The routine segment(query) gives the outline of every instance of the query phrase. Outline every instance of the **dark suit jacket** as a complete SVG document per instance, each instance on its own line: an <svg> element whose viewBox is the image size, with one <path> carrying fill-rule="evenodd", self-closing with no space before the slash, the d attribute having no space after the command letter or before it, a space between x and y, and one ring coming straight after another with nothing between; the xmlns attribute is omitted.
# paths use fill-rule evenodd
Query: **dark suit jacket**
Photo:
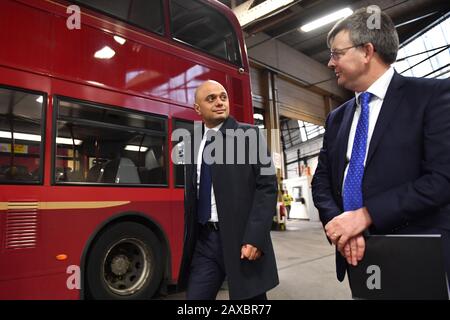
<svg viewBox="0 0 450 320"><path fill-rule="evenodd" d="M373 221L370 232L381 234L394 233L409 224L425 227L436 227L450 229L450 80L440 80L403 77L395 73L387 91L369 146L363 181L363 200ZM314 202L319 211L323 226L343 211L342 197L341 193L346 162L346 156L349 133L356 105L354 97L330 113L326 122L326 130L317 168L312 182ZM338 279L342 281L345 275L345 261L337 252L337 267Z"/></svg>
<svg viewBox="0 0 450 320"><path fill-rule="evenodd" d="M277 193L277 184L275 174L272 166L269 175L260 174L262 170L267 169L261 162L252 164L247 161L243 164L224 164L211 165L212 180L219 220L219 229L222 241L224 260L231 299L247 299L258 295L276 286L279 282L276 265L270 234L273 217L276 213ZM184 248L179 280L179 288L184 289L187 284L192 255L194 250L198 231L196 185L197 178L196 169L196 162L192 165L186 165L185 194L185 229ZM257 127L236 122L233 118L229 117L223 124L218 133L226 141L234 138L225 131L228 129L249 131L253 130L263 148L267 151L264 139L259 136L259 131ZM262 250L263 254L257 261L240 260L241 248L242 244L251 244ZM193 158L197 159L199 145L194 147ZM248 156L249 147L248 142L245 151Z"/></svg>

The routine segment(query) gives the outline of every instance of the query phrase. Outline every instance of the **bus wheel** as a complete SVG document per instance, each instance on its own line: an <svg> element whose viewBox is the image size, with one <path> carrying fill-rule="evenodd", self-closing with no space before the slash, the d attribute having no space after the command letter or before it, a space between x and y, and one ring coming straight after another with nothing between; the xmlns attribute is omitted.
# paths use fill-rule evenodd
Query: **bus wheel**
<svg viewBox="0 0 450 320"><path fill-rule="evenodd" d="M133 222L124 222L112 226L105 230L96 240L88 256L86 270L87 287L89 292L89 298L94 299L148 299L153 296L161 283L163 272L161 245L151 230L140 224Z"/></svg>

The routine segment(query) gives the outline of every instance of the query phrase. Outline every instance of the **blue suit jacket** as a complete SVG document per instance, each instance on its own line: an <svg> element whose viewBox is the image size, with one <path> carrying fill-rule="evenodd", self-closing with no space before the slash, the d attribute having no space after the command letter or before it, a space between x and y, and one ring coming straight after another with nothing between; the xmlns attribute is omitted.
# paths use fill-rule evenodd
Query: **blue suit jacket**
<svg viewBox="0 0 450 320"><path fill-rule="evenodd" d="M370 142L363 180L363 201L369 212L373 221L370 232L380 234L394 233L408 225L444 228L450 230L450 79L442 80L403 77L395 73L389 86ZM330 113L326 122L326 130L317 168L312 183L313 198L323 225L343 212L342 197L341 193L346 162L346 156L349 133L356 105L354 97ZM337 252L337 276L341 282L345 276L346 262Z"/></svg>

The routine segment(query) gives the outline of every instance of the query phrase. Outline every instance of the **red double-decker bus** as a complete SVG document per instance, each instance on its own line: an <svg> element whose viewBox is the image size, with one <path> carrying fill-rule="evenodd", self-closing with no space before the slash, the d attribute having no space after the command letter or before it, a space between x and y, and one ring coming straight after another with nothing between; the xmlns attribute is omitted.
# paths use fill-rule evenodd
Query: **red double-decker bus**
<svg viewBox="0 0 450 320"><path fill-rule="evenodd" d="M166 285L176 282L183 244L183 165L170 161L170 151L176 142L170 140L171 132L177 128L192 129L196 116L192 106L195 88L204 80L213 79L225 84L230 94L231 114L240 121L252 122L249 68L241 30L236 18L227 7L213 0L82 0L74 1L52 0L1 0L0 6L0 299L67 299L88 298L127 299L150 298Z"/></svg>

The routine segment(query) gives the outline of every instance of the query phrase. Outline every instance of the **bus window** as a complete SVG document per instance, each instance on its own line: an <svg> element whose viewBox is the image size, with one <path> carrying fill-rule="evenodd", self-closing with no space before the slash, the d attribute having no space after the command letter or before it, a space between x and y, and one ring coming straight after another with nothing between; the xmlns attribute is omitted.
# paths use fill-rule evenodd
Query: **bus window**
<svg viewBox="0 0 450 320"><path fill-rule="evenodd" d="M185 153L185 145L186 147L185 139L193 139L194 131L194 124L193 122L178 120L174 120L173 129L175 130L180 129L184 129L188 131L191 137L184 137L179 139L178 142L173 141L173 147L172 152L176 152L176 155L172 158L175 160L180 160L176 162L173 162L174 167L174 171L175 187L184 187L184 161L183 161Z"/></svg>
<svg viewBox="0 0 450 320"><path fill-rule="evenodd" d="M171 31L174 39L195 47L212 55L226 60L236 65L241 65L241 57L237 38L234 30L228 20L220 13L211 7L205 5L198 1L170 0L170 7Z"/></svg>
<svg viewBox="0 0 450 320"><path fill-rule="evenodd" d="M0 88L0 183L16 184L25 183L38 183L42 181L42 119L43 104L45 96L6 88Z"/></svg>
<svg viewBox="0 0 450 320"><path fill-rule="evenodd" d="M109 184L144 185L167 186L167 172L166 119L145 114L89 104L81 102L58 100L58 114L57 125L55 173L54 179L57 184L62 183Z"/></svg>
<svg viewBox="0 0 450 320"><path fill-rule="evenodd" d="M164 28L164 21L162 0L122 0L118 1L104 0L76 0L75 2L114 17L131 24L152 32L163 34Z"/></svg>

